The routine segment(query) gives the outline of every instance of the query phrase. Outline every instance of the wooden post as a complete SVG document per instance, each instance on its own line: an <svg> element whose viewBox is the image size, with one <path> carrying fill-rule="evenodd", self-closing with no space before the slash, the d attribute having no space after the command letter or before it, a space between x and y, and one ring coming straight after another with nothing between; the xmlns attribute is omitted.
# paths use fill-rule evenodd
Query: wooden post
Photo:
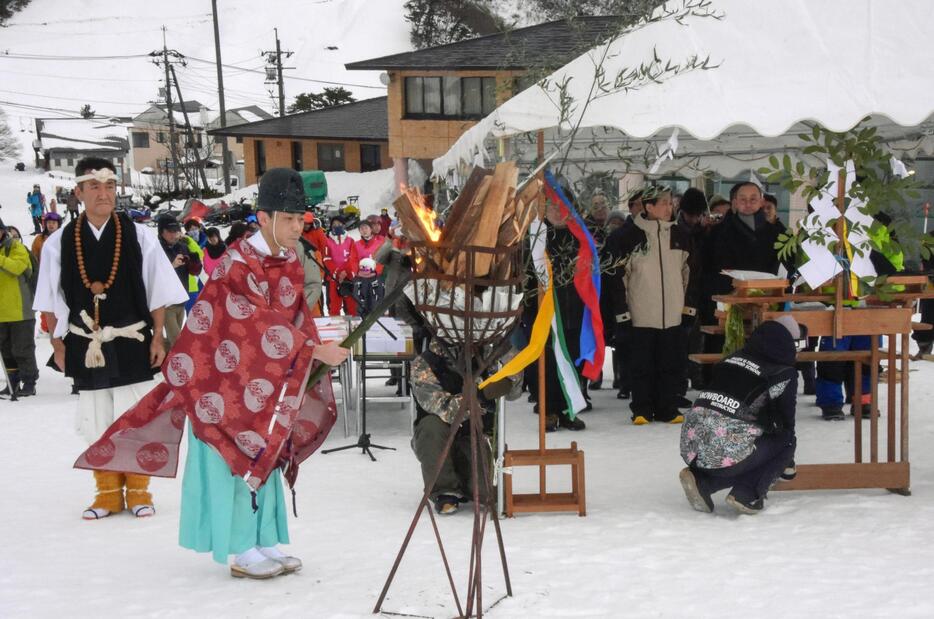
<svg viewBox="0 0 934 619"><path fill-rule="evenodd" d="M863 416L861 403L862 399L862 362L857 360L854 364L854 389L852 398L852 402L857 402L860 404L854 408L855 413L854 436L855 462L860 463L863 461L862 456L863 452L862 443L862 418Z"/></svg>
<svg viewBox="0 0 934 619"><path fill-rule="evenodd" d="M546 450L546 417L547 413L546 398L546 375L545 360L546 350L543 349L538 361L538 394L539 432L539 454L544 457ZM546 486L546 467L543 461L539 468L539 495L541 500L544 501L547 491ZM542 301L544 291L541 285L538 286L539 294L538 301L539 311L541 311Z"/></svg>
<svg viewBox="0 0 934 619"><path fill-rule="evenodd" d="M878 463L878 374L879 352L878 336L870 336L871 345L870 346L870 386L871 390L870 409L870 462L874 463Z"/></svg>
<svg viewBox="0 0 934 619"><path fill-rule="evenodd" d="M844 167L839 170L837 182L837 199L840 215L834 227L839 240L836 252L838 256L845 253L845 242L846 230L844 214L845 210L845 197L846 165L844 162ZM835 341L843 337L843 288L847 274L844 272L837 275L835 290L834 324L833 337Z"/></svg>
<svg viewBox="0 0 934 619"><path fill-rule="evenodd" d="M896 401L896 383L899 377L896 371L896 355L898 343L898 339L893 333L887 336L888 341L887 396L887 462L895 462Z"/></svg>
<svg viewBox="0 0 934 619"><path fill-rule="evenodd" d="M906 332L901 335L901 346L902 362L901 371L902 375L900 401L900 462L909 462L909 348L909 334Z"/></svg>

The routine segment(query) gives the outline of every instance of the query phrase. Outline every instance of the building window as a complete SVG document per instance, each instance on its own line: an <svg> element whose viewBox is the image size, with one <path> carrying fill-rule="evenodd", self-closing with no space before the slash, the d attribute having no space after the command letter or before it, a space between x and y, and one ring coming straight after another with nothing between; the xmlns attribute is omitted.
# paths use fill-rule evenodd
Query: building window
<svg viewBox="0 0 934 619"><path fill-rule="evenodd" d="M156 133L156 141L159 143L165 143L166 141L166 136L164 132L160 131Z"/></svg>
<svg viewBox="0 0 934 619"><path fill-rule="evenodd" d="M258 177L265 173L266 169L266 158L265 143L261 140L256 140L254 144L255 152L255 164L256 176Z"/></svg>
<svg viewBox="0 0 934 619"><path fill-rule="evenodd" d="M323 143L319 143L317 147L318 169L325 171L345 171L344 151L343 144Z"/></svg>
<svg viewBox="0 0 934 619"><path fill-rule="evenodd" d="M302 146L301 142L293 141L291 144L292 168L297 171L302 171L304 168L302 154Z"/></svg>
<svg viewBox="0 0 934 619"><path fill-rule="evenodd" d="M241 137L236 137L235 142L235 143L239 144L243 144L243 138Z"/></svg>
<svg viewBox="0 0 934 619"><path fill-rule="evenodd" d="M55 158L54 161L54 166L57 168L61 167L61 159L59 158Z"/></svg>
<svg viewBox="0 0 934 619"><path fill-rule="evenodd" d="M496 106L496 77L406 77L405 82L405 113L407 118L445 118L468 119L482 117L492 112Z"/></svg>
<svg viewBox="0 0 934 619"><path fill-rule="evenodd" d="M361 171L366 172L379 170L382 168L381 163L381 148L379 144L361 144L360 149Z"/></svg>
<svg viewBox="0 0 934 619"><path fill-rule="evenodd" d="M213 138L213 143L216 144L222 144L225 138L224 136L218 135L214 135Z"/></svg>
<svg viewBox="0 0 934 619"><path fill-rule="evenodd" d="M74 166L74 160L72 157L68 157L66 161L69 168L73 166Z"/></svg>
<svg viewBox="0 0 934 619"><path fill-rule="evenodd" d="M150 148L149 138L149 134L142 132L132 132L132 144L133 148Z"/></svg>

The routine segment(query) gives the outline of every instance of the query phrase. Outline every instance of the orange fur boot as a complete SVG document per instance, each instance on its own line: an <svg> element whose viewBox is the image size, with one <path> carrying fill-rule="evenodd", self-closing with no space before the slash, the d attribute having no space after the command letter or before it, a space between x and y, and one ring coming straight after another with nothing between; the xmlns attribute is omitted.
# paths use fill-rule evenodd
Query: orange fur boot
<svg viewBox="0 0 934 619"><path fill-rule="evenodd" d="M149 476L128 473L126 476L126 499L127 507L136 517L146 517L154 515L153 499L148 489L150 478Z"/></svg>
<svg viewBox="0 0 934 619"><path fill-rule="evenodd" d="M124 495L123 488L125 480L124 474L110 471L93 471L97 488L97 492L94 503L83 513L83 518L87 520L94 520L106 517L114 513L118 513L124 509Z"/></svg>

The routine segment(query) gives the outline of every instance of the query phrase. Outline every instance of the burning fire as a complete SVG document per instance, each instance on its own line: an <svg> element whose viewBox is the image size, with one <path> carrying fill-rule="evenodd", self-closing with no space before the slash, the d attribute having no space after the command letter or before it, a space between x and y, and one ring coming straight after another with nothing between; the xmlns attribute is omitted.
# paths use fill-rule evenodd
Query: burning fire
<svg viewBox="0 0 934 619"><path fill-rule="evenodd" d="M417 187L410 187L405 185L401 185L400 190L409 200L425 238L433 242L438 242L441 238L442 232L437 223L437 215L426 203L425 197Z"/></svg>

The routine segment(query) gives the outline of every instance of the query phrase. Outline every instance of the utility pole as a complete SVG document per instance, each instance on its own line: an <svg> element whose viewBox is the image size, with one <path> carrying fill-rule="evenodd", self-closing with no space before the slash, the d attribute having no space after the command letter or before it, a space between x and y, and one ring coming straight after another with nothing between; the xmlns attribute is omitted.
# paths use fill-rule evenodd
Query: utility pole
<svg viewBox="0 0 934 619"><path fill-rule="evenodd" d="M166 40L166 27L162 26L163 48L161 52L157 51L151 52L149 56L162 59L154 59L153 63L163 68L165 76L165 102L169 128L169 148L173 165L172 175L174 191L179 192L179 182L178 175L179 159L177 151L176 132L173 109L170 74L170 65L181 61L182 55L175 50L168 50Z"/></svg>
<svg viewBox="0 0 934 619"><path fill-rule="evenodd" d="M280 117L285 116L285 101L283 71L285 69L294 69L294 67L283 67L282 60L283 54L287 58L293 55L293 51L282 51L277 28L275 28L276 46L275 51L266 51L262 52L267 58L267 83L271 83L270 75L270 69L275 69L275 80L278 85L279 111Z"/></svg>
<svg viewBox="0 0 934 619"><path fill-rule="evenodd" d="M171 66L171 72L173 80L180 103L185 121L187 137L190 150L194 153L195 159L195 166L199 173L201 184L206 190L207 182L204 170L203 160L199 151L197 145L186 107L181 93L180 88L175 72L174 66ZM183 169L188 179L187 167ZM199 189L198 191L199 197L203 195ZM192 185L197 186L197 182Z"/></svg>
<svg viewBox="0 0 934 619"><path fill-rule="evenodd" d="M213 23L214 31L218 89L220 120L220 128L226 128L226 112L223 79L222 61L221 54L219 28L217 5L217 0L212 0ZM224 183L224 191L225 195L230 193L230 152L228 146L228 136L222 136L222 171Z"/></svg>

